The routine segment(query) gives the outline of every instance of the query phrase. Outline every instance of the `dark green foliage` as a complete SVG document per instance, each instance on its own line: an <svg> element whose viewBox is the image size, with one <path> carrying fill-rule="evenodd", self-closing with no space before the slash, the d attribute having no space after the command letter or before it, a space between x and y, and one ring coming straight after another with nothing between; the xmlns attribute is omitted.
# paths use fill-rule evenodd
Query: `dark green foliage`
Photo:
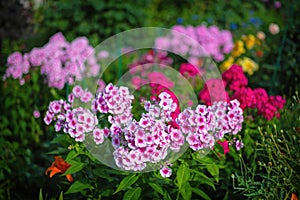
<svg viewBox="0 0 300 200"><path fill-rule="evenodd" d="M100 42L117 33L133 28L137 28L143 26L143 20L146 16L142 11L144 3L142 1L137 3L133 2L129 2L125 3L120 0L114 1L104 0L106 1L90 0L85 1L81 0L67 0L61 1L55 0L57 1L48 1L40 7L35 17L37 21L39 30L47 38L52 34L58 32L62 32L69 41L79 36L88 36L91 44L95 47Z"/></svg>
<svg viewBox="0 0 300 200"><path fill-rule="evenodd" d="M7 80L1 84L0 93L1 93L0 100L0 160L0 199L25 199L34 196L38 196L39 187L48 179L44 174L46 167L50 166L52 158L46 154L51 148L49 142L52 136L48 128L43 125L43 119L44 111L49 103L48 100L53 98L47 85L40 84L43 78L38 76L37 71L33 71L27 76L25 85L20 86L17 80ZM41 117L37 119L33 117L33 112L36 108L41 111Z"/></svg>
<svg viewBox="0 0 300 200"><path fill-rule="evenodd" d="M3 48L7 47L7 43L12 46L12 40L18 40L23 38L31 31L33 27L32 18L33 17L32 8L28 1L26 5L22 4L20 0L11 0L9 1L0 1L0 65L4 65L7 54Z"/></svg>

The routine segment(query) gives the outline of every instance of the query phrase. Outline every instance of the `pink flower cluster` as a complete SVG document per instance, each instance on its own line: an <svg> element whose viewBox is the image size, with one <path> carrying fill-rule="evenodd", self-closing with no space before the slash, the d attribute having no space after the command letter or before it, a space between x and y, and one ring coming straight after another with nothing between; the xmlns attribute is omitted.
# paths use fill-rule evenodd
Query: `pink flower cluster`
<svg viewBox="0 0 300 200"><path fill-rule="evenodd" d="M72 93L68 97L68 101L60 100L56 100L49 103L48 109L44 118L44 122L48 125L53 121L55 121L55 131L58 132L62 130L73 138L78 142L81 142L85 140L85 134L92 132L98 123L98 119L91 111L81 107L76 108L72 110L72 103L74 102L75 98L79 98L79 100L85 103L91 101L92 95L89 91L83 89L79 86L74 86Z"/></svg>
<svg viewBox="0 0 300 200"><path fill-rule="evenodd" d="M162 49L182 55L188 56L190 62L196 58L211 56L218 62L224 60L224 54L228 54L233 48L233 44L231 32L227 30L220 30L217 26L213 26L207 27L203 25L200 25L196 27L190 26L185 27L180 25L175 25L177 26L172 27L172 31L169 36L164 37L160 37L156 39L155 44L156 49ZM199 49L199 43L203 47Z"/></svg>
<svg viewBox="0 0 300 200"><path fill-rule="evenodd" d="M167 52L158 50L151 50L146 53L147 54L142 55L140 59L139 59L133 63L132 62L129 66L130 69L134 69L135 67L147 64L160 64L161 66L161 67L170 65L173 63L173 59L167 56ZM131 73L136 73L136 71L132 70ZM148 66L143 66L146 67Z"/></svg>
<svg viewBox="0 0 300 200"><path fill-rule="evenodd" d="M267 120L271 120L275 116L279 118L280 116L279 109L283 109L284 105L286 101L280 96L269 96L264 88L259 88L253 89L248 86L248 80L243 71L241 67L237 65L232 65L231 68L226 71L222 74L222 80L211 79L206 83L204 88L199 94L199 98L205 102L205 104L210 105L214 101L220 98L232 99L236 99L241 103L240 107L244 110L247 108L253 109L257 109L257 114L264 116ZM229 92L223 89L226 88ZM213 84L215 86L210 86Z"/></svg>
<svg viewBox="0 0 300 200"><path fill-rule="evenodd" d="M40 73L46 76L46 80L49 86L55 88L62 89L66 83L73 85L75 79L80 80L85 76L89 77L98 75L101 66L97 63L97 59L93 56L94 50L89 44L87 37L79 37L70 43L66 41L62 33L57 33L52 36L47 44L40 48L33 48L32 51L23 55L19 52L12 53L8 58L7 63L8 67L4 76L4 79L11 77L15 79L19 79L21 84L24 82L23 75L28 73L30 69L40 67Z"/></svg>
<svg viewBox="0 0 300 200"><path fill-rule="evenodd" d="M179 127L177 123L176 124L176 119L178 116L180 112L180 107L179 102L175 94L166 87L163 86L158 84L150 84L151 90L152 88L151 92L152 96L151 95L151 100L155 101L159 101L160 100L159 95L164 92L165 93L167 93L175 104L176 104L176 108L174 111L170 113L172 119L173 120L168 122L169 126L170 125L174 128L178 129Z"/></svg>
<svg viewBox="0 0 300 200"><path fill-rule="evenodd" d="M190 108L185 109L182 113L180 113L177 119L177 123L178 123L182 132L187 135L186 139L190 147L195 151L200 150L205 148L212 149L217 141L223 138L225 134L229 134L236 135L240 131L242 127L243 117L243 112L239 105L238 100L233 100L228 103L220 101L221 102L215 102L212 106L198 105L194 111Z"/></svg>
<svg viewBox="0 0 300 200"><path fill-rule="evenodd" d="M173 102L171 96L167 93L162 93L159 95L160 101L154 105L149 101L144 101L144 107L146 111L138 121L132 118L132 115L124 115L123 113L131 113L131 106L132 96L125 92L124 94L124 87L119 88L110 84L105 88L103 93L99 93L94 101L97 102L97 110L101 113L110 113L109 120L111 127L105 131L107 131L106 137L109 137L115 150L113 154L117 165L121 168L126 170L141 171L147 166L147 163L157 163L162 161L167 155L168 150L178 151L184 142L184 138L179 130L173 128L166 124L167 122L172 120L171 113L177 109L177 104ZM123 104L126 109L127 110L120 113L114 111L113 106L108 105L111 100L118 97L123 99ZM122 121L121 113L126 119L126 121ZM107 104L106 109L100 107ZM104 134L105 130L99 130ZM96 108L93 103L93 109Z"/></svg>
<svg viewBox="0 0 300 200"><path fill-rule="evenodd" d="M167 87L173 87L174 83L173 82L168 80L163 73L159 72L149 72L153 67L157 66L161 68L171 65L173 61L172 58L171 58L167 56L167 52L150 50L149 52L142 56L142 58L134 62L129 65L130 71L130 73L136 75L132 80L132 84L138 89L145 84L149 83L159 83L166 86Z"/></svg>
<svg viewBox="0 0 300 200"><path fill-rule="evenodd" d="M201 99L207 105L211 106L214 102L223 101L228 101L229 99L229 98L228 94L225 89L226 82L221 79L220 79L213 78L206 81L204 87L200 92L199 95L199 99Z"/></svg>
<svg viewBox="0 0 300 200"><path fill-rule="evenodd" d="M92 111L95 112L99 111L101 113L108 113L112 114L108 119L111 124L116 124L114 125L120 126L124 125L125 126L131 121L132 117L132 112L131 114L132 107L131 103L134 98L134 96L130 94L130 93L127 87L122 86L119 88L110 83L104 88L103 92L99 92L96 97L92 102Z"/></svg>
<svg viewBox="0 0 300 200"><path fill-rule="evenodd" d="M222 139L226 133L234 135L241 130L241 124L243 120L243 112L237 100L233 100L229 102L219 102L215 103L211 106L200 105L194 110L187 108L181 114L178 101L175 95L169 90L162 91L151 101L142 101L145 111L141 116L139 120L133 119L132 108L132 102L134 98L130 93L128 88L123 86L117 87L110 83L102 90L97 93L94 99L89 91L83 89L79 86L75 86L68 97L68 101L61 100L57 101L52 101L49 105L44 121L48 125L55 120L55 130L64 132L68 134L78 142L84 141L88 133L92 137L96 145L102 144L106 139L110 141L114 149L113 155L117 166L124 170L137 171L143 170L149 165L161 165L160 173L164 177L171 177L172 171L168 166L170 165L166 159L169 151L179 152L185 141L187 141L192 149L196 151L205 148L210 149L214 147L216 141ZM72 108L72 105L76 98L85 103L91 103L91 110L82 107ZM97 116L102 119L106 118L110 125L109 127L103 127L99 122ZM243 147L241 142L239 148Z"/></svg>

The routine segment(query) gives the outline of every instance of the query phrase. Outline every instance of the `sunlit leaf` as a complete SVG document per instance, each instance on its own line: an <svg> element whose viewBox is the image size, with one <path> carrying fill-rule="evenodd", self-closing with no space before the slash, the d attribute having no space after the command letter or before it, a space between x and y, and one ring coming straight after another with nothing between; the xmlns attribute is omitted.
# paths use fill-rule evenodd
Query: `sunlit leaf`
<svg viewBox="0 0 300 200"><path fill-rule="evenodd" d="M123 179L118 187L114 193L115 194L122 190L126 189L136 182L139 178L139 175L137 174L131 174L129 175Z"/></svg>
<svg viewBox="0 0 300 200"><path fill-rule="evenodd" d="M138 200L140 197L142 189L139 187L135 188L132 188L127 191L124 195L123 200Z"/></svg>
<svg viewBox="0 0 300 200"><path fill-rule="evenodd" d="M68 194L80 192L88 188L94 189L93 188L90 184L83 183L79 181L77 181L73 183L66 192L65 194Z"/></svg>

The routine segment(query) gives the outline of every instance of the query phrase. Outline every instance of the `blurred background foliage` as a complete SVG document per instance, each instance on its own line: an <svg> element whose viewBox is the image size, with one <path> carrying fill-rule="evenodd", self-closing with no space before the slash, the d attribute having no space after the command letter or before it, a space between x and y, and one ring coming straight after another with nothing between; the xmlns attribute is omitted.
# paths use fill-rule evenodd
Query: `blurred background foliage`
<svg viewBox="0 0 300 200"><path fill-rule="evenodd" d="M296 90L300 90L300 46L300 2L296 0L282 1L280 8L275 8L273 0L258 0L242 2L238 0L227 1L217 0L210 1L206 0L200 1L196 0L186 1L156 0L129 1L111 0L43 0L39 1L29 0L0 1L0 74L2 78L6 68L6 60L9 54L15 51L27 52L46 43L51 35L57 32L62 32L69 42L79 36L86 36L94 47L107 38L122 31L145 26L156 26L169 28L177 24L184 25L216 25L222 29L227 29L232 32L234 39L240 38L242 34L255 34L258 30L266 33L266 42L269 46L268 50L264 52L263 63L255 74L249 78L251 87L264 87L272 94L284 95L290 101ZM43 174L45 170L53 160L53 155L44 153L57 148L57 144L53 145L50 141L54 138L53 130L45 126L42 119L47 106L50 100L66 97L67 89L61 91L48 88L36 70L28 74L25 85L20 86L19 81L10 79L1 82L0 89L0 199L31 199L38 196L40 188L47 188L58 196L55 192L58 186L49 183L50 179ZM221 159L217 156L211 156L219 166L226 166L220 170L219 183L215 182L217 193L211 188L205 188L211 199L241 198L243 194L249 197L273 198L259 192L269 191L273 188L278 195L289 194L293 191L299 191L299 179L294 180L294 174L299 172L282 173L282 169L273 168L290 162L292 168L300 169L294 162L299 162L299 141L289 137L292 133L299 136L299 123L294 121L299 115L298 106L290 108L291 102L280 121L275 119L269 122L261 120L252 121L244 125L245 149L242 156L248 168L240 169L240 155L230 154L225 158ZM286 156L268 154L269 151L277 152L276 145L281 146L283 141L272 142L272 135L282 140L282 134L291 150L280 149ZM116 185L124 176L111 173L107 175L101 174L104 178L98 181L111 180L110 185ZM271 35L268 30L269 23L277 23L281 29L278 35ZM41 118L34 118L32 112L37 109L41 112ZM172 187L172 183L163 183L160 179L157 184L164 184L165 189ZM280 182L287 183L280 189L274 184ZM237 172L235 176L234 186L231 177L233 171ZM56 177L54 181L59 181L64 177ZM247 170L248 175L240 175ZM258 152L257 146L263 150ZM238 193L233 191L235 186ZM104 189L103 193L110 193Z"/></svg>

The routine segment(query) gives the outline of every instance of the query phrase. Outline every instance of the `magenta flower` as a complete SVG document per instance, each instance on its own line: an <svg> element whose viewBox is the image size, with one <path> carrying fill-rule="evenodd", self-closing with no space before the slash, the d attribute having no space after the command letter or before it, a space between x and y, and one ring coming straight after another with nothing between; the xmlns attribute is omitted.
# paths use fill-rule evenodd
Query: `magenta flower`
<svg viewBox="0 0 300 200"><path fill-rule="evenodd" d="M224 142L220 141L218 141L218 145L219 144L222 146L224 154L225 157L226 155L226 154L230 152L229 145L227 140L222 141Z"/></svg>
<svg viewBox="0 0 300 200"><path fill-rule="evenodd" d="M160 169L160 173L162 177L167 178L171 176L172 174L172 170L169 168L165 166Z"/></svg>
<svg viewBox="0 0 300 200"><path fill-rule="evenodd" d="M193 77L201 74L199 69L197 69L199 68L195 66L190 64L191 63L184 63L180 65L179 72L183 75L188 75L189 77Z"/></svg>
<svg viewBox="0 0 300 200"><path fill-rule="evenodd" d="M237 140L235 144L236 144L236 148L238 151L242 148L244 147L244 143L242 141L238 140Z"/></svg>
<svg viewBox="0 0 300 200"><path fill-rule="evenodd" d="M38 110L34 110L33 115L35 118L39 118L40 116L40 112Z"/></svg>

